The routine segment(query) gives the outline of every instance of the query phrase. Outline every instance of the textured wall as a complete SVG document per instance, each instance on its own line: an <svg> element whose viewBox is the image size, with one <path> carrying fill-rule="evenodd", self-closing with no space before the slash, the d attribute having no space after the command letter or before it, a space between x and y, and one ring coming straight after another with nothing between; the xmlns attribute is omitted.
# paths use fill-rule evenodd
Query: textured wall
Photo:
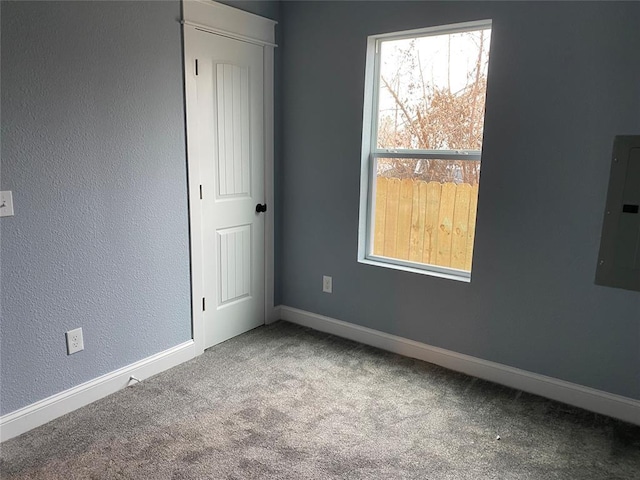
<svg viewBox="0 0 640 480"><path fill-rule="evenodd" d="M260 0L215 0L221 3L258 15L278 21L280 14L280 1Z"/></svg>
<svg viewBox="0 0 640 480"><path fill-rule="evenodd" d="M613 135L639 133L640 127L640 3L407 2L283 2L283 103L284 158L280 173L284 223L281 244L282 302L286 304L434 345L630 397L640 399L640 294L593 285ZM487 18L494 20L477 229L472 282L467 284L356 263L360 159L366 35ZM333 295L321 293L321 275L333 275Z"/></svg>
<svg viewBox="0 0 640 480"><path fill-rule="evenodd" d="M2 189L13 190L16 216L1 219L1 410L3 414L191 339L187 194L179 2L1 2ZM80 326L84 329L85 351L67 357L64 331Z"/></svg>

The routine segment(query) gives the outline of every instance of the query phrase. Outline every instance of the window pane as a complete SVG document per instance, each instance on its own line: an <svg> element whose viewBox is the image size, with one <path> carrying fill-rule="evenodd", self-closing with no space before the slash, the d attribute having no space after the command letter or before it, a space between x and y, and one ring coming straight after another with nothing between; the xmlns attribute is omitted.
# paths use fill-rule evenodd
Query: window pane
<svg viewBox="0 0 640 480"><path fill-rule="evenodd" d="M376 175L375 195L373 208L374 222L372 237L374 255L412 262L471 271L477 202L480 161L458 160L392 159L379 158L375 167Z"/></svg>
<svg viewBox="0 0 640 480"><path fill-rule="evenodd" d="M480 161L468 160L420 159L394 158L378 158L376 168L377 176L402 179L407 178L411 178L417 181L447 183L449 182L458 184L463 183L467 183L471 185L477 185L479 182L480 168Z"/></svg>
<svg viewBox="0 0 640 480"><path fill-rule="evenodd" d="M466 32L381 41L379 81L377 147L391 149L460 150L481 150L482 146L487 71L489 56L490 28Z"/></svg>

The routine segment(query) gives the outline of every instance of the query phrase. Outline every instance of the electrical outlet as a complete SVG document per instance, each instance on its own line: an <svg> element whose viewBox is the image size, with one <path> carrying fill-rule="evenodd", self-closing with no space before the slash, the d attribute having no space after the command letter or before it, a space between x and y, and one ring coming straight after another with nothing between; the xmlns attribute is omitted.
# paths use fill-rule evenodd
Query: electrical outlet
<svg viewBox="0 0 640 480"><path fill-rule="evenodd" d="M332 293L332 277L330 276L323 276L323 292L328 293Z"/></svg>
<svg viewBox="0 0 640 480"><path fill-rule="evenodd" d="M10 216L14 215L12 192L10 191L0 191L0 217Z"/></svg>
<svg viewBox="0 0 640 480"><path fill-rule="evenodd" d="M84 349L83 336L82 328L78 328L73 330L66 332L66 336L68 355L70 355L80 351Z"/></svg>

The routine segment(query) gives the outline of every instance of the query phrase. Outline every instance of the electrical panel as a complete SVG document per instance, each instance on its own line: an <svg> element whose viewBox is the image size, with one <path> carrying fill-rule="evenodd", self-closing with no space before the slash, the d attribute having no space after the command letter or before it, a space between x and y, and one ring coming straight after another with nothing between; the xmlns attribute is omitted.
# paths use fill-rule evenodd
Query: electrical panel
<svg viewBox="0 0 640 480"><path fill-rule="evenodd" d="M640 135L615 136L613 151L607 200L605 211L595 283L601 285L640 291Z"/></svg>

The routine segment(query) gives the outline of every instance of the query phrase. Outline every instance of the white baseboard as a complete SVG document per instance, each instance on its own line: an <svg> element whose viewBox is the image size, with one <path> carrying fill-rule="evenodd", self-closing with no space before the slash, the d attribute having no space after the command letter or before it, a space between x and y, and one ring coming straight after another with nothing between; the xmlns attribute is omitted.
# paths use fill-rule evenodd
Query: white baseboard
<svg viewBox="0 0 640 480"><path fill-rule="evenodd" d="M565 403L640 425L640 401L473 357L316 314L286 306L275 306L273 314L281 319L406 356L436 364L447 368ZM128 386L131 375L142 380L194 358L196 354L194 342L190 340L174 347L0 417L0 441L4 441L19 435Z"/></svg>
<svg viewBox="0 0 640 480"><path fill-rule="evenodd" d="M196 357L195 346L192 339L179 345L99 377L0 417L0 442L12 438L95 401L128 386L132 376L142 380Z"/></svg>
<svg viewBox="0 0 640 480"><path fill-rule="evenodd" d="M555 400L571 405L640 425L640 401L512 367L443 349L382 332L294 308L280 305L280 319L287 321L409 357L415 358L476 377Z"/></svg>
<svg viewBox="0 0 640 480"><path fill-rule="evenodd" d="M271 308L267 310L267 312L265 324L268 325L280 320L281 316L280 315L280 306L275 306Z"/></svg>

